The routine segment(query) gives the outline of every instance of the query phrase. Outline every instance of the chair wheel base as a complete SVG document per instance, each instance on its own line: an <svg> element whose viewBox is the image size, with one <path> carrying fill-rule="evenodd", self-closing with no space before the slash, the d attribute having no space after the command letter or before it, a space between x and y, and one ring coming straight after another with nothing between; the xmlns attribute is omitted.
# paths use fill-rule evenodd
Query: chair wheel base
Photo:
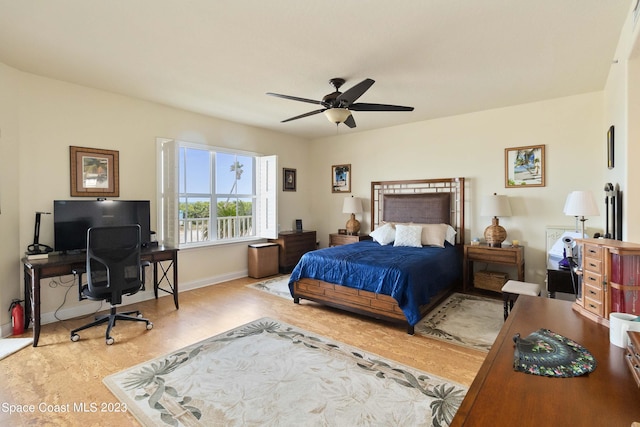
<svg viewBox="0 0 640 427"><path fill-rule="evenodd" d="M80 337L78 334L71 334L70 339L72 342L76 342L79 341Z"/></svg>

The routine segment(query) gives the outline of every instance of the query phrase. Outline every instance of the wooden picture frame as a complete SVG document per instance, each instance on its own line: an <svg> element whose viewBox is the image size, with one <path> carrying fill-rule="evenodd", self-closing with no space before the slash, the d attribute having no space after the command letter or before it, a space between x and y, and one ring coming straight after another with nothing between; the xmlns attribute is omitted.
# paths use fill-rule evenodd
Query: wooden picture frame
<svg viewBox="0 0 640 427"><path fill-rule="evenodd" d="M282 186L283 191L296 191L297 178L297 174L296 169L288 168L283 168L283 188Z"/></svg>
<svg viewBox="0 0 640 427"><path fill-rule="evenodd" d="M527 146L508 148L505 149L505 188L540 187L545 187L545 145L536 145L534 146Z"/></svg>
<svg viewBox="0 0 640 427"><path fill-rule="evenodd" d="M332 193L351 193L351 164L343 164L341 165L333 165L331 168L331 179Z"/></svg>
<svg viewBox="0 0 640 427"><path fill-rule="evenodd" d="M72 197L119 197L119 151L72 146L70 146L70 192Z"/></svg>
<svg viewBox="0 0 640 427"><path fill-rule="evenodd" d="M615 165L614 162L614 151L615 147L614 134L614 127L613 125L609 127L607 134L607 165L608 169L613 169Z"/></svg>

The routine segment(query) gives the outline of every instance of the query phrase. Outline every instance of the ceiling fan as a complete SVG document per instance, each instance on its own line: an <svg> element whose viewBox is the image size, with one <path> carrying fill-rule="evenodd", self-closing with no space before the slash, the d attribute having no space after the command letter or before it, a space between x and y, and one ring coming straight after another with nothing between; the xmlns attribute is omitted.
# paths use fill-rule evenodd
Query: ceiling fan
<svg viewBox="0 0 640 427"><path fill-rule="evenodd" d="M320 101L268 92L267 95L303 102L314 104L321 105L323 108L290 118L282 121L283 123L321 113L324 113L328 120L337 125L343 123L351 128L357 127L355 121L350 111L413 111L413 107L382 104L360 103L354 103L357 99L365 93L376 81L368 78L359 83L342 93L338 90L346 81L341 78L332 78L328 82L335 87L335 92L326 95Z"/></svg>

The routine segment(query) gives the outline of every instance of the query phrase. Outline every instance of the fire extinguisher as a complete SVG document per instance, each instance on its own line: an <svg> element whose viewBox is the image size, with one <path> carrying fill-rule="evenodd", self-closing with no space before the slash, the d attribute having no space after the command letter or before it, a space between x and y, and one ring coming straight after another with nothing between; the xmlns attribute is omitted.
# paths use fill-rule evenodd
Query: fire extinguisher
<svg viewBox="0 0 640 427"><path fill-rule="evenodd" d="M24 311L22 305L20 304L22 301L18 299L13 299L10 306L9 310L11 313L12 322L13 330L13 335L20 335L24 333Z"/></svg>

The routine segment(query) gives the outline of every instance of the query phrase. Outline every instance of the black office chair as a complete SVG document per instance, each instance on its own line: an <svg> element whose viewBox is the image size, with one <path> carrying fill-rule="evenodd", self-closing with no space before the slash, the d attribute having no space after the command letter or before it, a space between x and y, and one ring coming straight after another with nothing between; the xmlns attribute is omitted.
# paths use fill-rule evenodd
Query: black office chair
<svg viewBox="0 0 640 427"><path fill-rule="evenodd" d="M95 321L71 331L71 341L79 341L78 332L108 322L106 333L106 344L111 345L115 340L109 335L117 320L145 322L148 330L153 328L153 324L138 311L116 313L116 306L122 303L122 295L132 295L144 288L144 269L150 263L141 261L140 257L141 245L141 236L140 225L131 225L107 227L92 227L87 232L86 269L77 269L73 271L74 275L78 275L79 299L104 300L110 302L111 307L110 314L97 317ZM85 272L87 276L87 284L82 285L82 276Z"/></svg>

